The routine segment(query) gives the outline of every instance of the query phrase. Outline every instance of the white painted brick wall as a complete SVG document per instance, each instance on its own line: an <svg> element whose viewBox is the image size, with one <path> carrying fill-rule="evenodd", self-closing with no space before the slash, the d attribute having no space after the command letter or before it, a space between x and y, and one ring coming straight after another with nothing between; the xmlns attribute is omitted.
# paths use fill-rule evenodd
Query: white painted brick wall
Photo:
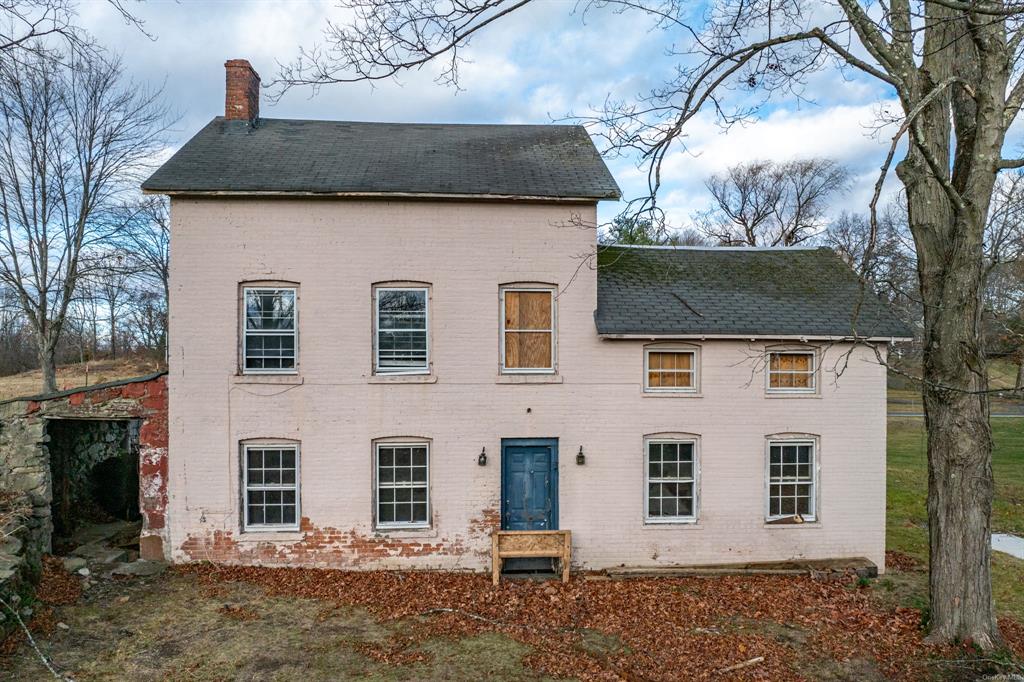
<svg viewBox="0 0 1024 682"><path fill-rule="evenodd" d="M595 332L596 272L579 260L593 250L594 232L562 225L576 212L589 222L596 218L592 206L381 201L175 199L172 203L173 240L170 333L170 530L175 559L188 559L181 546L189 539L227 531L244 548L258 545L239 531L239 439L261 437L294 438L302 442L302 513L312 525L372 536L371 440L384 436L419 436L433 439L431 470L432 530L397 534L400 540L458 543L483 553L487 537L467 530L483 511L499 506L500 438L557 437L560 443L560 526L574 531L574 561L589 568L863 556L882 566L884 553L885 475L885 373L866 349L856 349L845 373L839 379L828 371L844 348L829 349L820 396L769 399L748 358L757 343L720 341L702 344L702 397L651 397L642 395L643 343L635 341L600 341ZM244 383L237 377L238 283L261 279L300 281L300 385ZM371 384L372 336L371 284L389 280L418 280L432 283L431 324L435 384L391 385ZM558 299L559 384L499 385L499 284L513 281L571 282ZM700 521L692 526L646 526L643 522L643 437L665 431L701 434ZM804 432L820 435L820 522L794 527L764 526L764 436L781 432ZM361 560L360 566L484 568L484 554L473 552ZM301 534L277 534L267 547L289 547ZM346 565L343 554L323 555L322 564ZM490 456L486 468L475 463L482 446ZM581 444L588 458L585 467L574 464ZM290 563L284 549L274 563Z"/></svg>

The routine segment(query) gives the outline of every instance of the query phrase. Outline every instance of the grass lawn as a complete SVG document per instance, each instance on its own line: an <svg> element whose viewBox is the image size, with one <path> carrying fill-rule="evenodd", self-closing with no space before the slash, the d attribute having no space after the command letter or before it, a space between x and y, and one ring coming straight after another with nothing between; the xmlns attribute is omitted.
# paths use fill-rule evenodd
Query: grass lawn
<svg viewBox="0 0 1024 682"><path fill-rule="evenodd" d="M887 548L905 553L927 566L928 547L926 499L927 475L924 422L919 418L890 418L888 435ZM996 490L993 512L993 531L1024 535L1024 417L992 420L995 448L993 462ZM992 552L993 584L998 612L1024 622L1024 562L999 552ZM925 606L927 593L926 573L919 571L899 575L880 581L882 587L891 586L903 602L916 606Z"/></svg>

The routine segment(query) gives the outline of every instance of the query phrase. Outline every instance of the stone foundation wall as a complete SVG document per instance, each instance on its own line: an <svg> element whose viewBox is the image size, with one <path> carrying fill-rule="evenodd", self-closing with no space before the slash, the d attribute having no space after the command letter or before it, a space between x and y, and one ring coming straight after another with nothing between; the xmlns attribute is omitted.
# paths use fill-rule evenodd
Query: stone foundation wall
<svg viewBox="0 0 1024 682"><path fill-rule="evenodd" d="M50 511L52 499L45 421L38 419L25 418L24 402L0 404L0 486L0 490L7 499L6 506L25 508L26 513L19 521L20 530L15 534L19 544L18 553L23 553L29 569L38 571L41 555L49 549L52 530Z"/></svg>

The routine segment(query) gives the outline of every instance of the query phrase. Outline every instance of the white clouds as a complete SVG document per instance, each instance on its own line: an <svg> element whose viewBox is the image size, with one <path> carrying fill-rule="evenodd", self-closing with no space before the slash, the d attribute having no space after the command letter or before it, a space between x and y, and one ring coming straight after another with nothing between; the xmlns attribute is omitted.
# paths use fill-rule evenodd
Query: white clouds
<svg viewBox="0 0 1024 682"><path fill-rule="evenodd" d="M403 73L397 81L326 86L314 98L308 90L291 92L275 105L264 98L262 111L265 116L356 120L544 123L569 113L584 114L607 98L631 100L672 75L673 61L664 54L667 33L652 29L651 19L635 12L619 14L607 9L573 14L574 2L553 0L532 4L489 27L475 37L463 56L471 61L461 66L462 92L435 83L441 64L432 64L417 72ZM267 82L274 77L277 63L293 60L300 46L320 42L326 19L340 21L344 18L332 0L298 2L265 0L244 2L152 2L132 5L157 39L154 43L120 20L105 2L81 2L83 23L104 43L123 54L129 74L141 84L164 84L170 105L182 114L179 144L223 109L224 60L248 57ZM867 128L875 119L875 104L888 93L869 79L845 79L832 68L811 75L804 91L814 102L779 102L760 122L722 134L709 116L688 123L687 151L678 150L665 161L663 203L680 222L706 204L705 177L735 163L754 158L788 159L797 156L828 156L848 165L858 179L856 187L842 203L863 210L889 138L870 139ZM627 158L608 161L627 198L646 188L646 171ZM605 206L602 215L614 214L616 206Z"/></svg>
<svg viewBox="0 0 1024 682"><path fill-rule="evenodd" d="M663 183L666 189L659 201L677 224L686 223L691 213L708 207L708 197L703 183L707 177L738 163L758 159L785 160L801 157L828 157L848 166L854 179L852 190L836 207L861 211L865 210L892 132L871 136L877 112L875 102L856 106L844 105L804 109L800 111L779 109L757 122L722 131L710 115L697 117L687 125L686 149L679 148L666 158L662 168ZM616 176L627 197L645 191L646 171L642 169L617 169Z"/></svg>

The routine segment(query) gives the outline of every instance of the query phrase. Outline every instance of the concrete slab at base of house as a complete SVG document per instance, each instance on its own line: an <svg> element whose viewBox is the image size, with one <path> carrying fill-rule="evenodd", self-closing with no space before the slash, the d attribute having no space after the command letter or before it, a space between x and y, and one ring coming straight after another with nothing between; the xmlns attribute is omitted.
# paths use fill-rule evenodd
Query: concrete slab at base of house
<svg viewBox="0 0 1024 682"><path fill-rule="evenodd" d="M873 578L878 576L877 565L863 557L821 560L776 562L763 562L739 564L688 566L642 567L625 567L606 571L607 575L613 579L619 579L643 577L685 577L723 575L810 575L814 576L839 575L853 573L862 578Z"/></svg>
<svg viewBox="0 0 1024 682"><path fill-rule="evenodd" d="M1020 559L1024 559L1024 538L1019 537L1011 534L999 533L993 533L991 540L993 550L1005 553Z"/></svg>

